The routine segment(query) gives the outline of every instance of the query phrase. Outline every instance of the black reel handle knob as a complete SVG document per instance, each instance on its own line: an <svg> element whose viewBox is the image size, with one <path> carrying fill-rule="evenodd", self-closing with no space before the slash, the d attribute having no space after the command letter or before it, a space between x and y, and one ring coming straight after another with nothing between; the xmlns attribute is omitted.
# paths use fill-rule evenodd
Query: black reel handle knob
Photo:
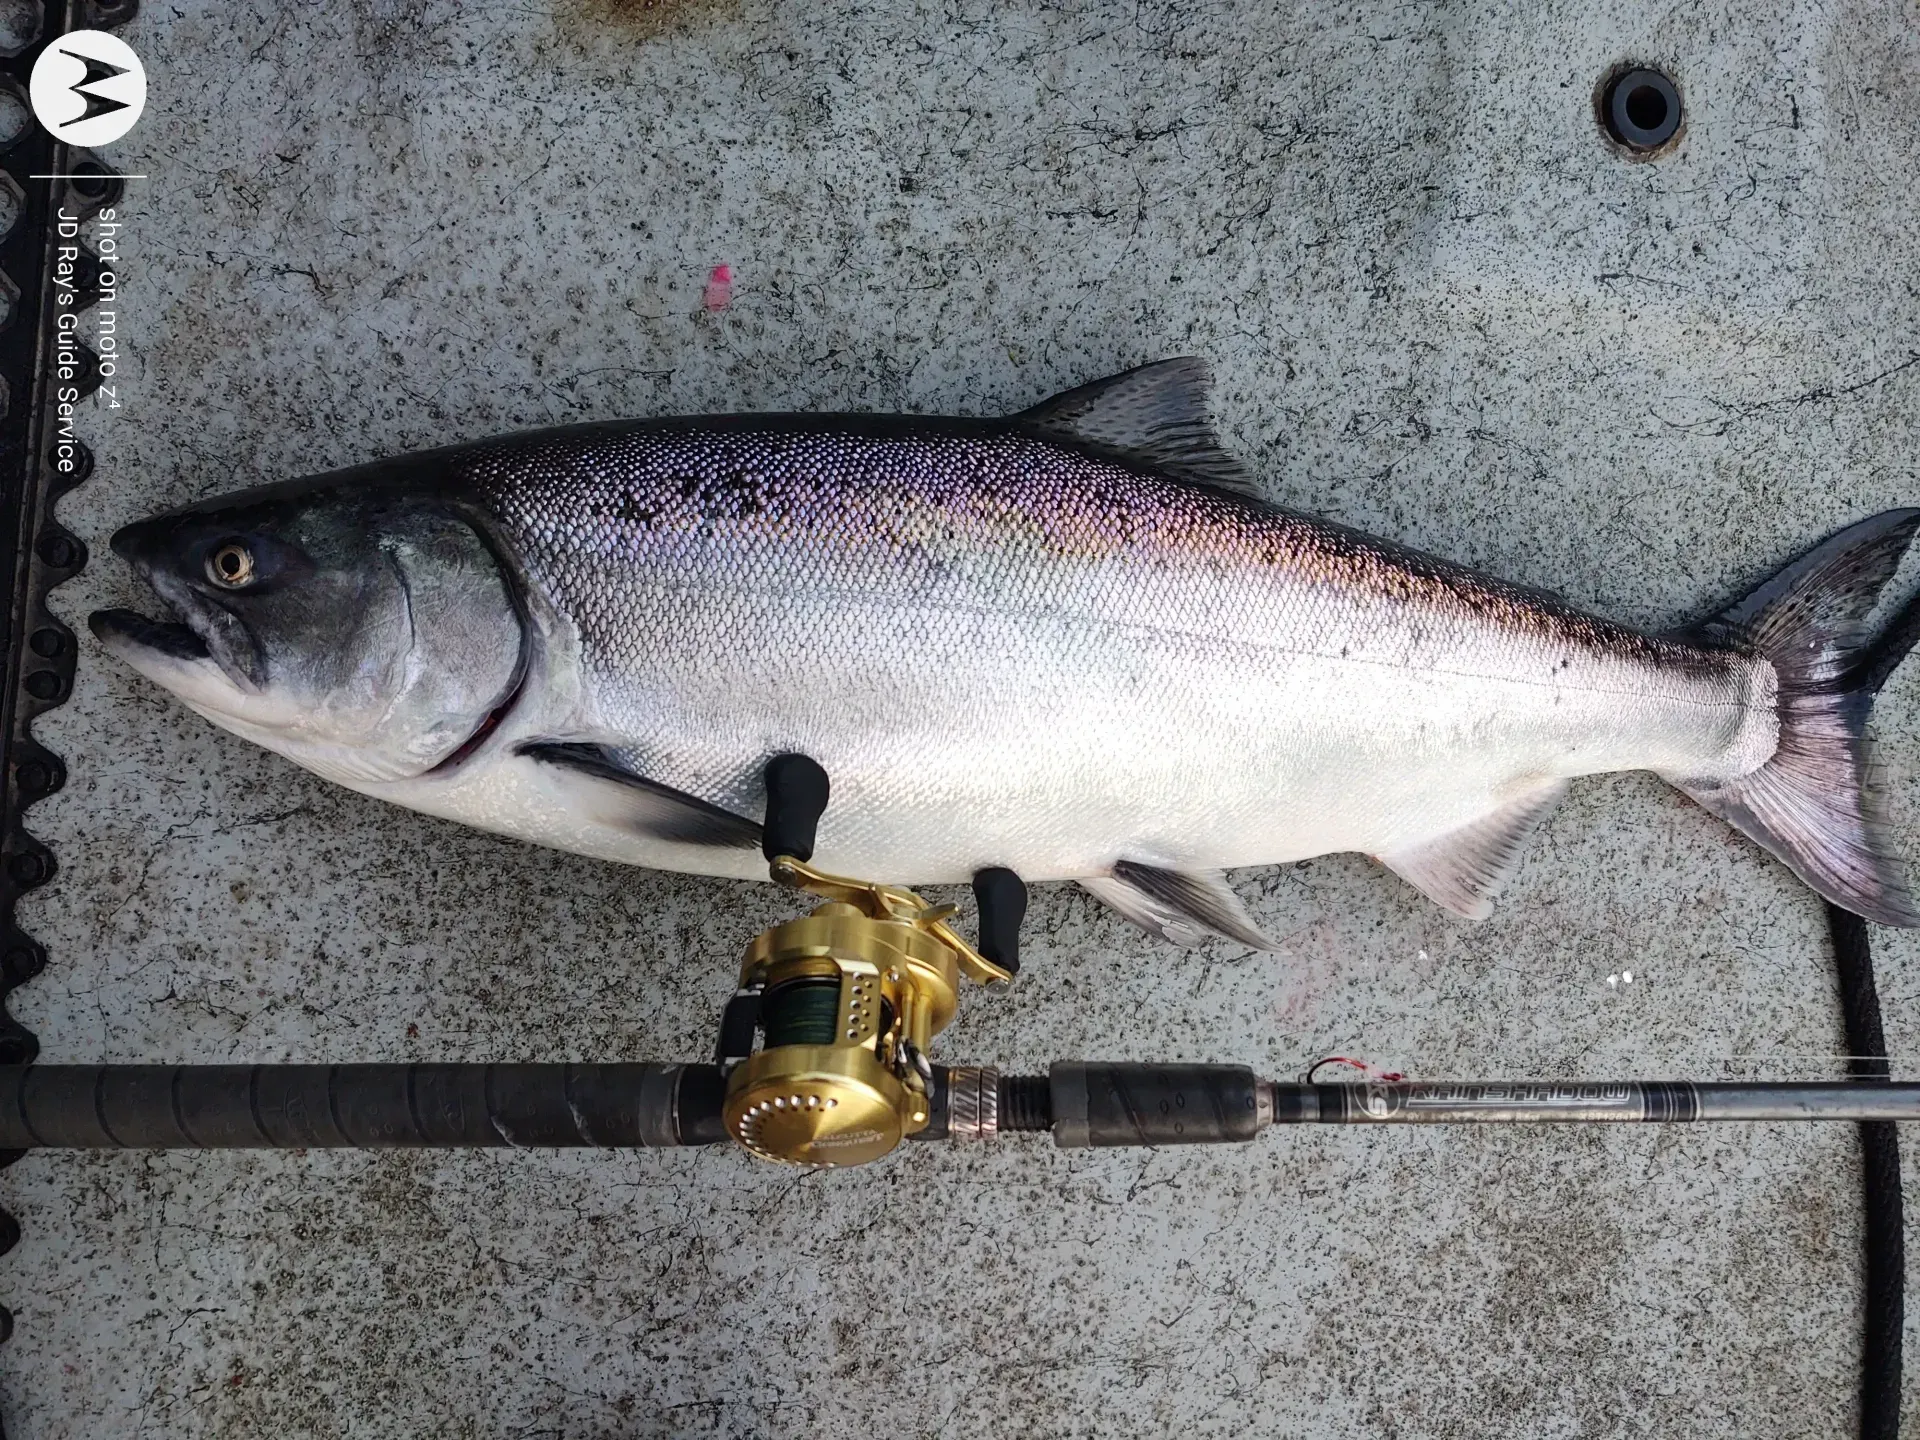
<svg viewBox="0 0 1920 1440"><path fill-rule="evenodd" d="M1012 974L1018 972L1020 931L1028 904L1027 888L1016 873L1004 867L991 867L975 873L972 885L979 912L979 951L987 959Z"/></svg>
<svg viewBox="0 0 1920 1440"><path fill-rule="evenodd" d="M782 855L805 863L814 853L818 824L829 802L830 786L827 774L817 762L802 754L782 754L769 761L763 773L767 796L767 807L763 826L762 853L769 863Z"/></svg>

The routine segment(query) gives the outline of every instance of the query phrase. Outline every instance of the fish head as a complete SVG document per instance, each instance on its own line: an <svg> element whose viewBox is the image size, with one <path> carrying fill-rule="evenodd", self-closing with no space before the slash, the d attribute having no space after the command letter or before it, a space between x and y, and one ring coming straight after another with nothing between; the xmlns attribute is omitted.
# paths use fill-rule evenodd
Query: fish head
<svg viewBox="0 0 1920 1440"><path fill-rule="evenodd" d="M317 483L242 492L131 524L112 536L112 548L133 566L173 616L159 621L129 610L107 610L90 616L90 627L108 651L212 721L337 782L363 786L410 779L456 763L481 745L516 698L526 667L526 629L514 582L476 520L438 496Z"/></svg>

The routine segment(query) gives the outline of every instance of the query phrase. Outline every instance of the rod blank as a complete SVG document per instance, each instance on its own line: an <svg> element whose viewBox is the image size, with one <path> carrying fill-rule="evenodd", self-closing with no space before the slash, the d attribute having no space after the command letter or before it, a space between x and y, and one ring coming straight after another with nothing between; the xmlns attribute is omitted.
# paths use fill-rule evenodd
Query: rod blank
<svg viewBox="0 0 1920 1440"><path fill-rule="evenodd" d="M1470 1123L1663 1123L1702 1121L1821 1121L1920 1120L1920 1083L1859 1084L1854 1082L1707 1083L1682 1081L1546 1081L1512 1082L1442 1081L1317 1085L1275 1084L1271 1086L1274 1123L1397 1124Z"/></svg>

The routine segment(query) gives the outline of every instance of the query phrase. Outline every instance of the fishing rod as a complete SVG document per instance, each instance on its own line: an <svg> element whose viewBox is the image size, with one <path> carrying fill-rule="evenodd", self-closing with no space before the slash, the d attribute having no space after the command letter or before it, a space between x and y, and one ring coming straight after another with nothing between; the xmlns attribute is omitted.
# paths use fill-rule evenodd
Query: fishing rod
<svg viewBox="0 0 1920 1440"><path fill-rule="evenodd" d="M728 1073L715 1064L433 1064L124 1066L40 1065L0 1069L0 1147L113 1149L501 1148L675 1148L736 1142L759 1157L828 1168L867 1163L911 1141L980 1140L1047 1131L1060 1149L1249 1142L1272 1124L1565 1123L1920 1119L1920 1084L1526 1081L1303 1084L1261 1080L1246 1066L1061 1062L1045 1076L1002 1075L989 1068L936 1067L919 1103L848 1085L803 1065L782 1076L787 1093L762 1096L737 1111L728 1104Z"/></svg>
<svg viewBox="0 0 1920 1440"><path fill-rule="evenodd" d="M979 1140L1046 1131L1061 1149L1247 1142L1272 1125L1337 1125L1920 1120L1920 1083L1616 1081L1273 1081L1238 1065L1056 1062L1046 1075L1006 1075L991 1067L934 1065L928 1050L956 1014L962 981L1007 984L1017 972L1026 887L1010 870L984 870L974 878L981 942L973 946L947 923L955 911L902 888L830 875L808 865L830 792L826 772L805 756L783 755L768 764L763 850L772 880L825 901L808 915L768 928L749 945L709 1063L233 1065L39 1065L0 1067L0 1148L249 1148L680 1147L732 1143L761 1158L823 1168L865 1164L909 1141Z"/></svg>

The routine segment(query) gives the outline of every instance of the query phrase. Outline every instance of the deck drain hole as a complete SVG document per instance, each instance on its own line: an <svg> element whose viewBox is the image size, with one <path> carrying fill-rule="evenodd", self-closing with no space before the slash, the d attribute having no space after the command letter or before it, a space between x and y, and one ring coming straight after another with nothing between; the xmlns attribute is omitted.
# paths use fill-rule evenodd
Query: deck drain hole
<svg viewBox="0 0 1920 1440"><path fill-rule="evenodd" d="M1618 74L1605 83L1600 106L1602 124L1613 139L1630 150L1643 154L1657 150L1672 140L1680 129L1683 106L1675 84L1661 72L1645 68L1631 68Z"/></svg>

